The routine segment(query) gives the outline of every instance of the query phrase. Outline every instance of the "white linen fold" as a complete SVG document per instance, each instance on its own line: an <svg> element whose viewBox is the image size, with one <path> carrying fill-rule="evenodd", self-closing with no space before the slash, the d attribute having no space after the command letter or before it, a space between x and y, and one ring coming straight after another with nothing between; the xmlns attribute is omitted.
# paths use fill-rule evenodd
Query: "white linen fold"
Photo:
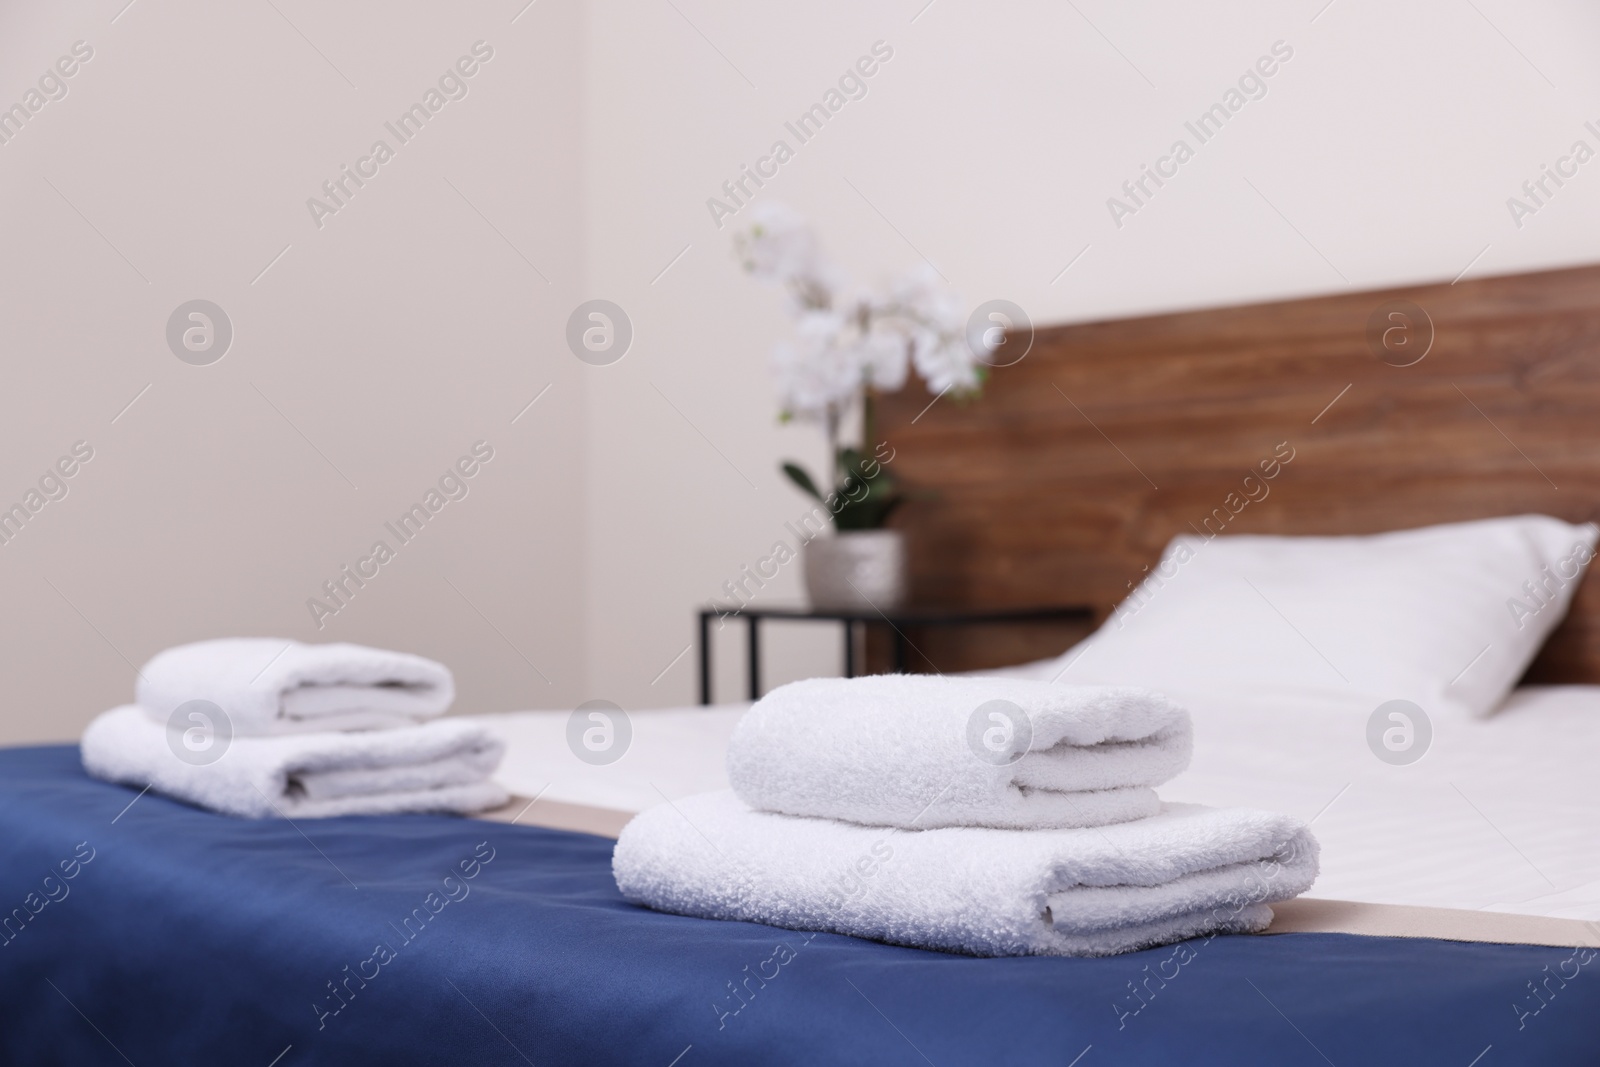
<svg viewBox="0 0 1600 1067"><path fill-rule="evenodd" d="M622 832L613 857L613 874L624 897L636 903L676 914L840 933L897 944L980 955L1111 955L1211 933L1262 931L1272 922L1271 904L1309 889L1317 873L1318 844L1300 821L1268 812L1170 804L1150 818L1097 829L1017 830L960 827L909 831L755 811L730 792L715 792L656 806L635 818Z"/></svg>
<svg viewBox="0 0 1600 1067"><path fill-rule="evenodd" d="M165 724L176 709L192 700L205 700L223 709L236 736L343 730L367 730L409 725L444 714L454 699L454 678L445 666L421 656L345 643L307 644L283 638L221 638L173 647L155 655L141 670L135 698L151 717Z"/></svg>
<svg viewBox="0 0 1600 1067"><path fill-rule="evenodd" d="M1071 828L1119 823L1150 816L1161 808L1153 788L1185 769L1193 749L1189 713L1161 695L1139 688L1078 686L1002 678L883 675L851 679L811 679L779 687L756 702L735 729L728 751L728 778L735 792L754 808L789 814L833 818L863 824L907 827L982 826L1021 828Z"/></svg>
<svg viewBox="0 0 1600 1067"><path fill-rule="evenodd" d="M415 812L469 813L505 804L508 793L490 778L504 753L504 744L481 724L448 720L391 730L307 733L262 737L213 735L209 740L221 752L213 761L186 748L184 734L150 718L140 707L127 705L105 712L90 723L81 740L82 759L88 774L111 782L139 786L225 814L251 818L331 816Z"/></svg>

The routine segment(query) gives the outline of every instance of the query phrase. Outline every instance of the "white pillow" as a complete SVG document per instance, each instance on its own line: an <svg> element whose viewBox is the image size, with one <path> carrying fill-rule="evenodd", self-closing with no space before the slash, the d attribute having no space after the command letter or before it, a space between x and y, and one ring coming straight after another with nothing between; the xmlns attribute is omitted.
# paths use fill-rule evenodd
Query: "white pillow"
<svg viewBox="0 0 1600 1067"><path fill-rule="evenodd" d="M1062 682L1140 685L1186 693L1262 692L1354 694L1378 703L1397 698L1411 700L1426 710L1487 715L1498 707L1565 612L1596 545L1597 528L1531 514L1365 536L1328 537L1236 536L1179 536L1167 548L1160 563L1093 636L1062 658Z"/></svg>

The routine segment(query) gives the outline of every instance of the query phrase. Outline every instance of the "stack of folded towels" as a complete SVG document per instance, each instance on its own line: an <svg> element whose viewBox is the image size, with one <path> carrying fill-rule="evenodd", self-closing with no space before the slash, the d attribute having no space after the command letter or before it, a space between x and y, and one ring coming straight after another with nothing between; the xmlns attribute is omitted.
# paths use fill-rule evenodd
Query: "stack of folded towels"
<svg viewBox="0 0 1600 1067"><path fill-rule="evenodd" d="M237 638L206 641L168 649L154 657L140 672L135 705L118 706L94 719L81 738L82 759L89 774L109 781L140 786L223 813L245 817L312 817L410 812L470 812L505 804L508 794L490 779L504 752L503 743L481 726L459 721L432 721L449 708L454 696L453 677L443 665L417 656L347 644L308 645L284 639Z"/></svg>
<svg viewBox="0 0 1600 1067"><path fill-rule="evenodd" d="M697 796L646 810L625 827L612 864L621 893L633 902L680 914L847 934L905 945L984 955L1111 955L1216 932L1260 932L1273 920L1269 903L1297 896L1317 876L1317 844L1303 823L1262 811L1161 803L1153 789L1187 767L1193 742L1189 714L1159 695L1141 689L1058 685L1018 680L890 675L856 679L815 679L781 687L757 702L736 728L727 759L733 790Z"/></svg>

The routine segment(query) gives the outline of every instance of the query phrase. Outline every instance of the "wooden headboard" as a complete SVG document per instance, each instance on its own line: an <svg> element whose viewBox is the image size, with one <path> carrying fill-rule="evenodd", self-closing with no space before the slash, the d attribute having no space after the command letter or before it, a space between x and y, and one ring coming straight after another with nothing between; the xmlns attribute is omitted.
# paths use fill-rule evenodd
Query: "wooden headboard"
<svg viewBox="0 0 1600 1067"><path fill-rule="evenodd" d="M1025 359L994 371L982 398L966 405L943 399L918 417L929 398L906 391L880 400L880 433L897 451L891 467L917 494L895 521L909 536L913 597L923 602L985 607L1075 601L1108 613L1176 533L1199 530L1288 534L1364 533L1507 514L1542 512L1576 522L1600 518L1600 266L1039 329ZM1528 677L1536 681L1600 682L1600 581L1589 580ZM948 643L929 655L943 671L984 666L1048 652L1018 640L1010 649ZM1294 451L1264 498L1248 502L1244 477L1286 448Z"/></svg>

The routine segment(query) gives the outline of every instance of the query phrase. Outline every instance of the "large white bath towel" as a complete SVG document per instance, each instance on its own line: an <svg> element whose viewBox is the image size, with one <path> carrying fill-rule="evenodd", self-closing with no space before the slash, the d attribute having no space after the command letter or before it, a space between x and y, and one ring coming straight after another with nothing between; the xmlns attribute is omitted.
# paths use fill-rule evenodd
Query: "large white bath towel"
<svg viewBox="0 0 1600 1067"><path fill-rule="evenodd" d="M945 826L1047 828L1096 826L1142 818L1160 810L1154 787L1185 769L1193 747L1189 714L1160 695L1136 688L1071 686L1016 679L887 675L850 679L813 679L781 686L758 701L736 727L728 752L729 783L742 799L762 810L920 829Z"/></svg>
<svg viewBox="0 0 1600 1067"><path fill-rule="evenodd" d="M223 638L174 647L157 654L141 669L135 698L150 716L165 723L180 705L195 700L209 701L224 710L235 734L248 735L384 728L407 725L441 715L455 698L452 674L442 664L414 655L345 643L307 644L280 638Z"/></svg>
<svg viewBox="0 0 1600 1067"><path fill-rule="evenodd" d="M91 776L128 785L141 786L221 813L256 818L283 816L291 818L412 812L474 812L506 803L507 791L489 779L504 753L503 743L481 725L447 720L390 730L343 733L308 733L271 737L207 737L222 755L211 762L196 762L211 753L187 749L183 734L151 719L139 708L128 704L100 715L87 728L81 740L82 760Z"/></svg>
<svg viewBox="0 0 1600 1067"><path fill-rule="evenodd" d="M1172 804L1148 819L1102 828L1055 830L961 828L909 831L754 811L726 790L659 805L636 817L621 833L612 864L619 889L630 901L668 912L707 918L752 921L794 929L829 931L910 946L985 955L1110 955L1215 932L1259 932L1273 918L1268 904L1305 892L1317 874L1317 844L1304 824L1284 816L1258 811Z"/></svg>

